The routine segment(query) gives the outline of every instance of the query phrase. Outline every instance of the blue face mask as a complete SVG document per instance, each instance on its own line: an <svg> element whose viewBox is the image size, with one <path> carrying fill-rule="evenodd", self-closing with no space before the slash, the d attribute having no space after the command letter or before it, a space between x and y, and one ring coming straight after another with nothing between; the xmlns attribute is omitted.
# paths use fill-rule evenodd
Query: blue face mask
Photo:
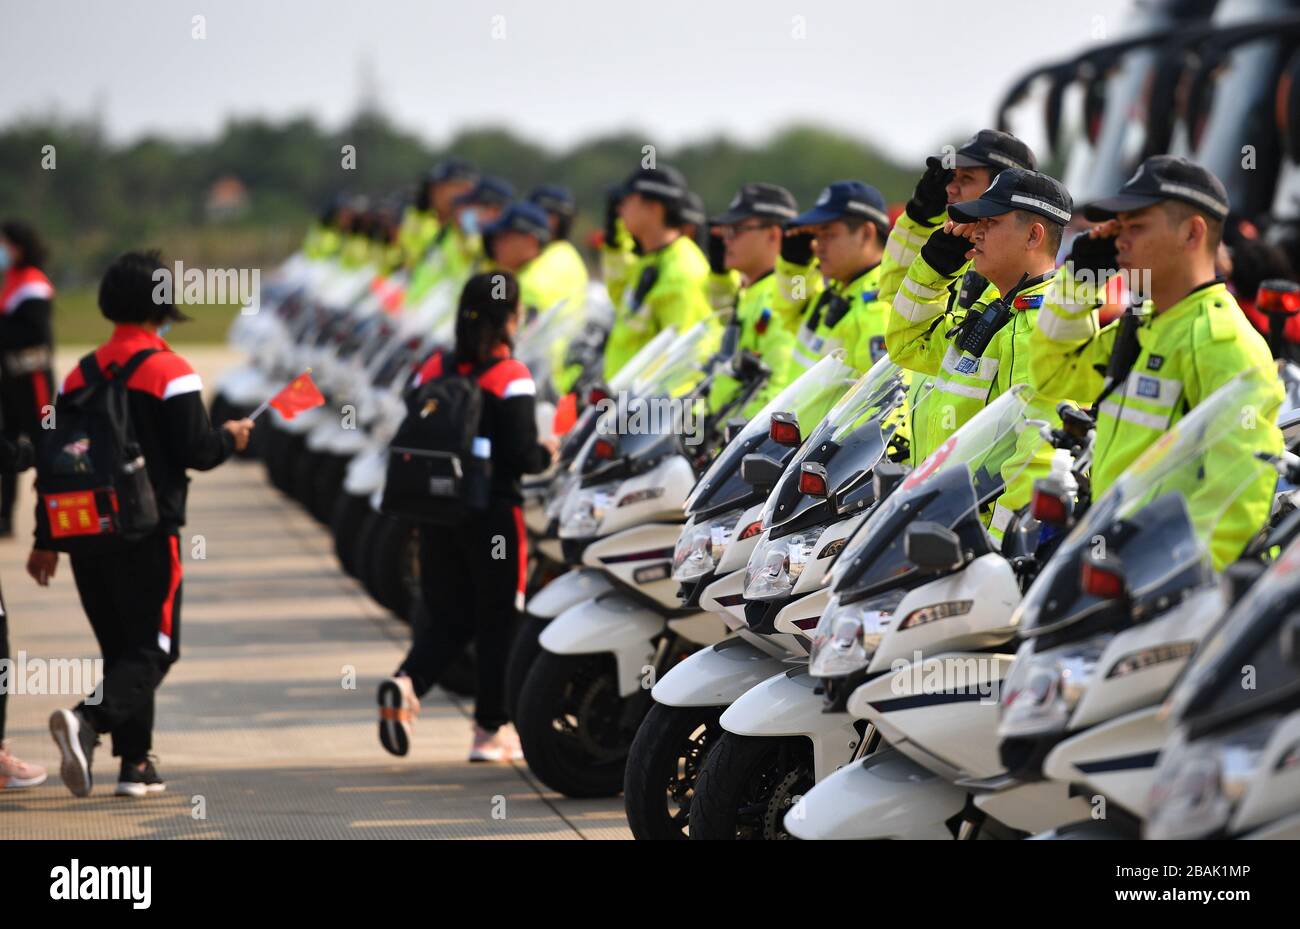
<svg viewBox="0 0 1300 929"><path fill-rule="evenodd" d="M162 339L172 327L172 323L166 323L158 327L156 331L157 335Z"/></svg>
<svg viewBox="0 0 1300 929"><path fill-rule="evenodd" d="M12 260L11 255L7 247L0 246L0 272L4 272L11 266Z"/></svg>
<svg viewBox="0 0 1300 929"><path fill-rule="evenodd" d="M468 236L472 236L478 234L480 230L478 218L478 211L473 208L466 208L460 215L460 225L464 233Z"/></svg>

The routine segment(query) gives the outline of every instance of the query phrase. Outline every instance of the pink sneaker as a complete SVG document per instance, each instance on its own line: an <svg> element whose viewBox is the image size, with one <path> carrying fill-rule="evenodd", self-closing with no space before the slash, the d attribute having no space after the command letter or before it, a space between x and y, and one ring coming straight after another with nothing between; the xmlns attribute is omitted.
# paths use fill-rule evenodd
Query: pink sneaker
<svg viewBox="0 0 1300 929"><path fill-rule="evenodd" d="M23 761L12 754L9 749L9 742L0 743L0 790L28 788L38 786L46 780L47 772L43 767Z"/></svg>
<svg viewBox="0 0 1300 929"><path fill-rule="evenodd" d="M474 724L473 729L473 740L469 757L470 762L507 762L522 760L523 756L518 736L511 724L505 724L494 732L489 732Z"/></svg>

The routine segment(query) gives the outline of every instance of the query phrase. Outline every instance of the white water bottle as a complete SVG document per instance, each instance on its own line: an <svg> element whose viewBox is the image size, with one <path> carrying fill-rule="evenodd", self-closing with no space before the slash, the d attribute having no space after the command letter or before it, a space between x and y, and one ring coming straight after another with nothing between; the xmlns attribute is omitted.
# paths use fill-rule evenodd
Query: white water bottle
<svg viewBox="0 0 1300 929"><path fill-rule="evenodd" d="M469 470L467 496L470 507L476 510L485 510L488 505L492 471L491 458L492 443L489 437L476 435L472 442L471 451L474 460Z"/></svg>

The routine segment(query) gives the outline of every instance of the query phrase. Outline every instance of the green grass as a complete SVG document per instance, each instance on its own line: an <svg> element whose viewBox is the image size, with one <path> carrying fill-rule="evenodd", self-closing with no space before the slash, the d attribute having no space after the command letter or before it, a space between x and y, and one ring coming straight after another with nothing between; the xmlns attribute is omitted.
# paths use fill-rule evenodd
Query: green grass
<svg viewBox="0 0 1300 929"><path fill-rule="evenodd" d="M111 332L113 324L101 316L97 303L96 288L87 287L60 291L55 296L53 324L56 346L98 344L106 340ZM174 345L220 344L224 342L230 325L240 308L237 304L213 305L186 305L180 308L191 319L187 322L175 324L166 334L167 341Z"/></svg>

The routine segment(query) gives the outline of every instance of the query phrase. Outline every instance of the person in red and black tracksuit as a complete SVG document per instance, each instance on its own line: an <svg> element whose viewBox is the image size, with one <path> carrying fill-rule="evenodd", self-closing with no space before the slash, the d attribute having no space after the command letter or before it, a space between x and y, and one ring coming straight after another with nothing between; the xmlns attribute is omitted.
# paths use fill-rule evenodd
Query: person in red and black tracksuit
<svg viewBox="0 0 1300 929"><path fill-rule="evenodd" d="M92 792L92 757L98 734L112 733L113 754L121 759L117 794L138 797L165 788L150 756L156 692L170 666L179 658L182 575L179 529L185 522L188 469L211 470L246 446L253 423L248 418L213 427L203 404L199 374L161 338L163 329L184 318L172 304L154 302L155 272L165 269L156 252L123 254L107 271L98 290L101 313L116 325L110 339L94 352L101 371L114 363L122 365L143 349L158 349L141 363L127 381L131 423L143 452L159 510L159 527L155 533L114 553L69 557L79 596L104 657L104 675L93 697L71 710L57 710L50 719L51 732L62 754L61 772L65 785L78 797ZM28 562L28 573L45 587L56 570L59 553L49 550L39 534ZM63 381L62 392L72 392L84 384L80 367Z"/></svg>
<svg viewBox="0 0 1300 929"><path fill-rule="evenodd" d="M46 771L42 766L25 761L13 754L5 736L7 687L0 689L0 791L27 788L38 786L46 780ZM31 467L34 460L33 444L24 436L12 442L0 432L0 474L17 474ZM0 663L9 663L10 651L8 636L8 611L0 595Z"/></svg>
<svg viewBox="0 0 1300 929"><path fill-rule="evenodd" d="M4 437L13 443L21 434L33 439L38 434L40 423L52 401L52 311L54 290L43 269L47 255L46 249L36 231L28 224L18 221L7 221L0 225L0 361L0 414L3 418ZM12 536L12 513L18 490L16 473L0 473L0 537Z"/></svg>
<svg viewBox="0 0 1300 929"><path fill-rule="evenodd" d="M505 701L505 675L510 633L523 602L527 554L522 511L521 475L542 472L555 459L556 442L539 443L535 415L535 383L527 367L512 355L512 343L518 327L520 292L516 278L504 270L475 275L466 284L459 300L454 354L434 353L413 376L411 391L455 367L462 375L476 371L485 398L479 433L491 443L491 484L489 508L458 528L424 526L420 533L420 575L426 604L425 621L416 625L412 647L396 673L379 686L381 744L394 755L408 754L412 720L424 695L471 640L475 643L477 676L471 761L512 761L522 757L517 737L509 724Z"/></svg>

